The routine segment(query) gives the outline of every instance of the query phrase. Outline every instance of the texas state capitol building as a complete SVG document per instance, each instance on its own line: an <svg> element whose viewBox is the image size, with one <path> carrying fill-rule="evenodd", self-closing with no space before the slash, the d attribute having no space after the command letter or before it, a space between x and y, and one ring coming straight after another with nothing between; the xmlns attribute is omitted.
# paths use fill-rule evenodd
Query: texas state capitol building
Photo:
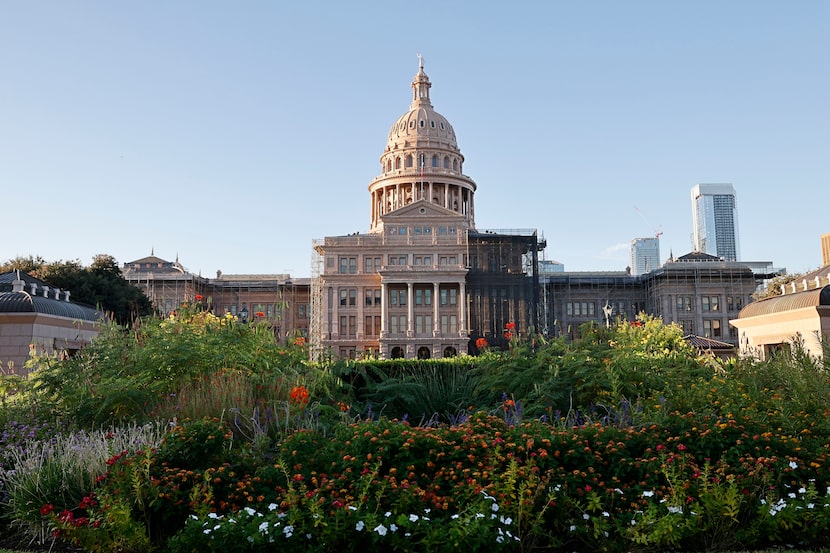
<svg viewBox="0 0 830 553"><path fill-rule="evenodd" d="M393 123L380 160L381 174L369 183L370 221L368 232L314 240L315 260L312 278L310 340L318 352L343 358L376 355L382 358L440 358L475 352L478 338L485 338L491 346L503 344L507 327L515 334L524 334L538 325L538 254L545 246L533 229L476 231L475 223L475 181L463 173L463 159L452 124L434 109L430 100L431 84L421 60L412 84L413 98L409 109Z"/></svg>

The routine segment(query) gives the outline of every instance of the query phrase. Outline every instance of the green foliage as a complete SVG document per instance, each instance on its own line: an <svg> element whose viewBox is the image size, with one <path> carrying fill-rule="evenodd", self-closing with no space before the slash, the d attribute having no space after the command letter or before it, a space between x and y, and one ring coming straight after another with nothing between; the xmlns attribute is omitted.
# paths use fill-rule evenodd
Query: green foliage
<svg viewBox="0 0 830 553"><path fill-rule="evenodd" d="M368 414L370 407L391 418L404 418L417 422L450 422L464 416L472 407L481 405L487 399L477 392L477 382L471 370L473 358L454 358L447 360L416 360L364 361L347 364L337 372L340 376L351 383L355 390L355 400L366 406L364 412Z"/></svg>
<svg viewBox="0 0 830 553"><path fill-rule="evenodd" d="M523 405L526 416L537 417L580 410L585 414L592 409L604 410L603 416L614 418L621 415L618 407L624 404L630 405L667 395L676 386L682 386L689 380L711 374L710 364L698 357L683 337L681 329L674 325L663 325L658 319L643 315L633 322L620 320L611 329L588 323L580 327L579 338L569 342L562 337L549 341L538 337L528 343L513 343L511 349L505 352L489 352L480 358L480 389L487 390L493 396L507 392ZM625 415L629 417L634 413L629 410Z"/></svg>
<svg viewBox="0 0 830 553"><path fill-rule="evenodd" d="M302 383L318 396L331 395L336 386L336 380L328 371L305 365L303 348L292 345L280 345L266 325L241 324L231 317L218 318L210 313L192 307L182 309L177 316L165 319L146 318L129 330L113 325L104 328L98 338L68 361L42 357L34 359L30 402L47 406L56 414L81 426L108 424L113 420L143 422L159 416L200 418L204 416L221 416L223 412L236 408L249 413L259 402L286 399L291 387ZM217 379L234 380L239 396L227 396L228 388L215 386Z"/></svg>
<svg viewBox="0 0 830 553"><path fill-rule="evenodd" d="M49 520L44 518L43 507L49 505L49 512L72 512L95 486L97 479L107 471L108 461L115 452L145 446L151 447L157 445L163 433L157 425L140 426L128 426L106 431L101 430L57 436L4 448L6 459L0 470L0 488L8 494L2 505L4 514L12 520L34 539L42 543L49 539Z"/></svg>

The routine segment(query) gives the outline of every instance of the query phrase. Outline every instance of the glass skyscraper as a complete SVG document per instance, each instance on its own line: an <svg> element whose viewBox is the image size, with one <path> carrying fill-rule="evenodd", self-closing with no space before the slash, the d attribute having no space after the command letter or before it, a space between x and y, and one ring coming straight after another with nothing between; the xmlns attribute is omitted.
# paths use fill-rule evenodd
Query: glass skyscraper
<svg viewBox="0 0 830 553"><path fill-rule="evenodd" d="M736 261L740 260L736 193L733 184L698 184L692 188L691 193L693 217L693 250L716 256L728 261Z"/></svg>
<svg viewBox="0 0 830 553"><path fill-rule="evenodd" d="M630 267L633 275L638 275L647 273L660 267L660 260L659 237L650 237L648 238L636 238L631 241L630 256Z"/></svg>

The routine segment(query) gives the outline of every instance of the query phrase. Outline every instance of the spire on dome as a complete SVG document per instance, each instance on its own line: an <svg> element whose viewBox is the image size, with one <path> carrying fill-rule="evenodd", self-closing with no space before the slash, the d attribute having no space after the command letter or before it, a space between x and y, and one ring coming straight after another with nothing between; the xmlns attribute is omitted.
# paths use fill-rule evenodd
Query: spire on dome
<svg viewBox="0 0 830 553"><path fill-rule="evenodd" d="M427 75L425 74L423 64L423 57L421 54L417 54L419 61L419 70L415 77L411 85L414 91L414 95L411 110L421 106L432 106L429 97L429 91L431 84Z"/></svg>

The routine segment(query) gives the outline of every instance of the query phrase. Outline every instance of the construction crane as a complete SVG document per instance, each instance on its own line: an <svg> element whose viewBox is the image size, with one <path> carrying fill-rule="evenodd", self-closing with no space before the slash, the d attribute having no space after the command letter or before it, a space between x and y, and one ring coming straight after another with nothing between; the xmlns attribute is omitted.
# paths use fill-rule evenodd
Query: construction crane
<svg viewBox="0 0 830 553"><path fill-rule="evenodd" d="M661 227L656 227L650 223L650 222L645 216L641 210L636 206L634 208L652 230L654 232L654 236L657 240L663 233Z"/></svg>

